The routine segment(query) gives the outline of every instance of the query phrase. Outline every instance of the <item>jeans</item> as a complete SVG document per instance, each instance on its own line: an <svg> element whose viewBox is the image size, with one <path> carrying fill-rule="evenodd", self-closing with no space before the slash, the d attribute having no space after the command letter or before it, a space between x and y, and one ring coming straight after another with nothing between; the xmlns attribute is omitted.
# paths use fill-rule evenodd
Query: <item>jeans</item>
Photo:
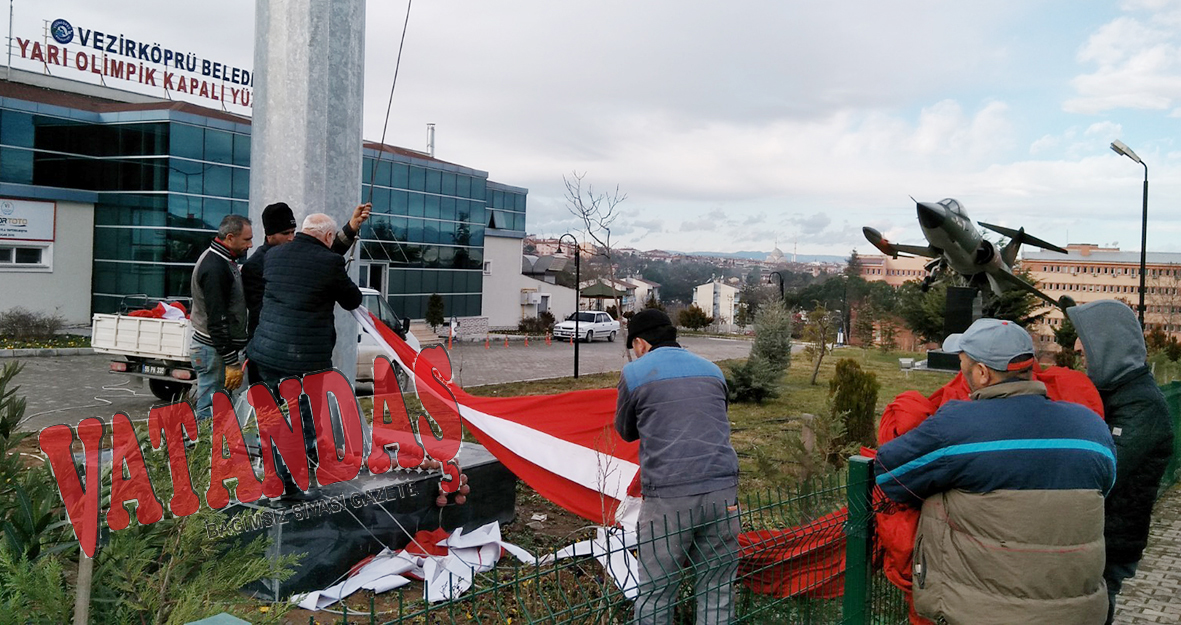
<svg viewBox="0 0 1181 625"><path fill-rule="evenodd" d="M634 621L643 625L672 622L678 590L686 565L694 572L694 595L696 599L696 624L730 623L734 620L733 585L738 567L738 536L740 528L736 488L692 496L664 498L644 498L637 527L639 558L639 591L634 610Z"/></svg>
<svg viewBox="0 0 1181 625"><path fill-rule="evenodd" d="M213 395L216 391L225 390L225 370L224 361L213 347L192 340L190 345L191 355L191 361L197 375L196 406L196 418L200 421L212 418L212 407Z"/></svg>
<svg viewBox="0 0 1181 625"><path fill-rule="evenodd" d="M1128 579L1134 576L1138 567L1138 561L1129 563L1108 563L1105 567L1103 575L1106 583L1109 597L1109 608L1106 621L1106 625L1112 625L1114 617L1117 595L1121 592L1123 582Z"/></svg>

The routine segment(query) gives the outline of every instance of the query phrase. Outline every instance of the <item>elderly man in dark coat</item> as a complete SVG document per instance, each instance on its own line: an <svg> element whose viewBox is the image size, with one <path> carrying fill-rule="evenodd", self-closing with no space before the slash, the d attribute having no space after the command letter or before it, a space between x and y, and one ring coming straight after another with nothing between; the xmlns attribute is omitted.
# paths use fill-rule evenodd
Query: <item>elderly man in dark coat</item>
<svg viewBox="0 0 1181 625"><path fill-rule="evenodd" d="M336 342L334 310L337 303L346 310L353 310L361 304L362 298L360 290L347 274L345 259L331 248L337 233L337 225L329 215L318 213L306 217L299 232L291 242L274 248L268 253L264 273L266 283L260 320L247 350L248 356L254 361L262 381L271 384L285 377L298 376L330 368L332 364L332 352Z"/></svg>

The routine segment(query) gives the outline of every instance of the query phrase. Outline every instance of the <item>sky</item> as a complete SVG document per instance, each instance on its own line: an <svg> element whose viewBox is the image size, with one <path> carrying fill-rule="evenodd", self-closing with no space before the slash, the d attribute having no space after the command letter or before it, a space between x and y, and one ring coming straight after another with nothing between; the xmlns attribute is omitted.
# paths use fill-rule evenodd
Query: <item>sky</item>
<svg viewBox="0 0 1181 625"><path fill-rule="evenodd" d="M1148 250L1181 252L1181 0L997 0L970 3L953 0L801 2L662 0L419 0L409 5L408 27L385 142L423 151L428 123L436 124L436 157L488 172L492 180L528 189L528 232L551 237L580 227L565 205L563 178L577 174L596 191L626 194L611 232L617 246L684 251L796 250L801 254L874 253L860 229L872 225L894 242L922 243L912 200L959 199L973 219L1015 227L1055 243L1097 243L1139 251L1144 168L1108 148L1118 138L1133 149L1150 168ZM13 0L13 37L41 39L45 21L62 18L79 27L161 44L239 67L253 67L255 3L244 0L204 0L198 3L119 0ZM369 0L366 7L364 138L380 140L407 6L405 0ZM58 68L57 75L87 80L94 75ZM16 53L13 67L40 69Z"/></svg>

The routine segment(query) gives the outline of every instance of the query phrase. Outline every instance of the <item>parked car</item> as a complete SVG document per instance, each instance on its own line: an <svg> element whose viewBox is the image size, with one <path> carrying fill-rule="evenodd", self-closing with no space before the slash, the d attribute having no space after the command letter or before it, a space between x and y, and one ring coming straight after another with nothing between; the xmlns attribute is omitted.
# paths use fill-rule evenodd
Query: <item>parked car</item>
<svg viewBox="0 0 1181 625"><path fill-rule="evenodd" d="M614 341L620 329L620 323L605 312L591 311L579 311L570 315L563 321L555 325L553 332L553 337L567 339L574 337L577 330L578 339L590 343L596 338L605 338L610 342Z"/></svg>
<svg viewBox="0 0 1181 625"><path fill-rule="evenodd" d="M385 298L376 290L369 288L360 288L363 298L362 305L372 313L388 327L405 340L409 325L408 320L402 320L392 309ZM386 354L368 333L359 330L358 335L357 357L357 381L373 382L373 368L375 357ZM400 368L396 368L395 373L404 390L407 377Z"/></svg>

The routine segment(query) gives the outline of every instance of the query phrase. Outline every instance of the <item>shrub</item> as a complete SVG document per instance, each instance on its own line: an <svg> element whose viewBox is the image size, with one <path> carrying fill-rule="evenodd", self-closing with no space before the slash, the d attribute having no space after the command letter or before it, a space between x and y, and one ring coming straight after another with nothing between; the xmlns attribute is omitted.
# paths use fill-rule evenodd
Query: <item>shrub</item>
<svg viewBox="0 0 1181 625"><path fill-rule="evenodd" d="M445 323L445 305L443 297L437 293L432 293L428 298L425 316L425 322L432 327L432 331Z"/></svg>
<svg viewBox="0 0 1181 625"><path fill-rule="evenodd" d="M65 320L60 315L40 312L33 312L20 307L14 307L0 314L0 337L22 340L50 339L63 327Z"/></svg>
<svg viewBox="0 0 1181 625"><path fill-rule="evenodd" d="M1165 352L1170 361L1176 361L1181 360L1181 341L1174 337L1170 337L1169 341L1165 347Z"/></svg>
<svg viewBox="0 0 1181 625"><path fill-rule="evenodd" d="M705 311L695 305L691 305L690 307L681 311L678 315L677 324L686 328L693 330L703 329L713 323L714 319L706 314Z"/></svg>
<svg viewBox="0 0 1181 625"><path fill-rule="evenodd" d="M751 353L752 357L756 357L765 360L781 372L790 367L792 340L792 316L783 303L778 301L764 304L757 310L754 320L755 335Z"/></svg>
<svg viewBox="0 0 1181 625"><path fill-rule="evenodd" d="M1146 346L1149 352L1156 352L1166 348L1168 341L1168 336L1158 324L1151 329L1146 336Z"/></svg>
<svg viewBox="0 0 1181 625"><path fill-rule="evenodd" d="M764 359L752 355L745 363L731 367L729 373L726 377L730 401L737 403L756 403L761 404L764 400L778 398L782 371Z"/></svg>
<svg viewBox="0 0 1181 625"><path fill-rule="evenodd" d="M875 374L862 370L855 360L845 358L836 363L834 376L830 381L829 389L832 405L832 415L843 420L845 432L844 443L857 443L872 447L876 442L875 427L876 403L880 385Z"/></svg>
<svg viewBox="0 0 1181 625"><path fill-rule="evenodd" d="M654 293L650 292L649 297L645 303L643 308L650 309L657 309L665 312L665 308L662 303L657 300Z"/></svg>
<svg viewBox="0 0 1181 625"><path fill-rule="evenodd" d="M555 320L553 314L547 311L543 311L538 316L522 319L518 324L518 330L523 333L539 335L544 334L552 330Z"/></svg>

